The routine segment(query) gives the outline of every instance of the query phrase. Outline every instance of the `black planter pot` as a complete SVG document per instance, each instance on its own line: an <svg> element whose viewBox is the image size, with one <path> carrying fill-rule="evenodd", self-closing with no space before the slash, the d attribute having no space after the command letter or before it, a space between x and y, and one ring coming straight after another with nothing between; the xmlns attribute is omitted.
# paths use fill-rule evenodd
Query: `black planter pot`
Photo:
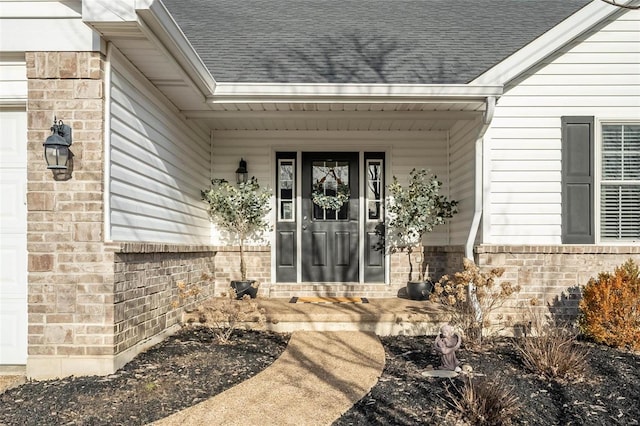
<svg viewBox="0 0 640 426"><path fill-rule="evenodd" d="M258 289L252 285L256 280L245 280L243 281L231 281L231 287L235 290L237 299L242 299L245 294L247 294L252 298L256 298Z"/></svg>
<svg viewBox="0 0 640 426"><path fill-rule="evenodd" d="M407 282L406 289L408 297L412 300L426 300L429 296L433 289L433 283L429 280L425 281L419 282Z"/></svg>

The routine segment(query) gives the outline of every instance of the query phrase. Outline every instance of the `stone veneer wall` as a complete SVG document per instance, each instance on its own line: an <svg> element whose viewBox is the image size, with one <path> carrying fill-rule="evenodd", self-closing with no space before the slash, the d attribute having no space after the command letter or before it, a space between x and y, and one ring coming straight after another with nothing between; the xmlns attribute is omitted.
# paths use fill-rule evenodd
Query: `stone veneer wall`
<svg viewBox="0 0 640 426"><path fill-rule="evenodd" d="M499 267L506 268L501 280L521 285L521 291L501 309L502 313L510 317L511 321L516 323L529 320L526 316L530 308L539 313L550 313L555 320L572 322L577 318L581 289L592 278L596 278L600 272L611 272L630 258L640 265L640 245L628 246L565 245L557 246L498 246L484 245L476 248L477 264L484 269ZM529 303L533 298L542 303L536 308L531 308Z"/></svg>

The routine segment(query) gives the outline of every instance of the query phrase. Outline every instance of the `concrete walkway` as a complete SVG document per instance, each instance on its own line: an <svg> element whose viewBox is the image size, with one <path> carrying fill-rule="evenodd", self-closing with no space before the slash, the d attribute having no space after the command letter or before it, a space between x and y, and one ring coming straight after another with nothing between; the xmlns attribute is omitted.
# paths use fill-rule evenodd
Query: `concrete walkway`
<svg viewBox="0 0 640 426"><path fill-rule="evenodd" d="M385 352L379 340L373 333L353 331L333 331L329 332L299 331L293 333L285 351L271 366L252 378L235 386L216 396L154 423L158 426L179 425L183 426L204 425L329 425L361 398L374 386L381 374L385 363Z"/></svg>

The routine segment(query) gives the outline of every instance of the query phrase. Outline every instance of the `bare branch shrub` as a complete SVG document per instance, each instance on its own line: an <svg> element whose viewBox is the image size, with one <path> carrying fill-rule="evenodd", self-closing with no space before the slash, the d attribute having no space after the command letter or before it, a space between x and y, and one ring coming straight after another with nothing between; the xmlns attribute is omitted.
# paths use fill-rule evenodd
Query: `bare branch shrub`
<svg viewBox="0 0 640 426"><path fill-rule="evenodd" d="M505 281L497 283L497 279L504 274L504 268L495 268L483 273L472 260L464 258L464 271L454 273L453 278L445 274L435 285L429 300L440 304L449 316L449 322L462 329L468 341L478 344L482 343L483 335L487 335L492 325L490 314L494 313L510 296L520 291L520 286L515 286ZM503 315L499 314L494 317L499 320L504 320Z"/></svg>
<svg viewBox="0 0 640 426"><path fill-rule="evenodd" d="M247 294L241 299L236 299L235 291L228 294L220 298L212 299L203 304L200 309L202 318L201 322L210 327L214 330L216 336L221 344L226 344L230 342L234 331L242 327L248 327L248 323L252 323L255 326L264 326L265 320L264 309L259 308L258 303Z"/></svg>
<svg viewBox="0 0 640 426"><path fill-rule="evenodd" d="M532 298L528 315L529 333L516 342L515 348L525 368L549 380L580 380L584 377L587 367L587 351L578 347L576 340L578 332L567 325L561 325L554 323L549 314L544 314L535 308L540 302Z"/></svg>
<svg viewBox="0 0 640 426"><path fill-rule="evenodd" d="M171 302L171 306L175 309L179 307L188 299L192 298L196 298L202 291L199 285L195 283L188 284L181 280L176 283L176 285L178 292L178 299ZM203 280L208 279L208 275L203 274L201 278Z"/></svg>
<svg viewBox="0 0 640 426"><path fill-rule="evenodd" d="M513 393L513 388L508 387L499 381L483 379L473 379L469 377L463 377L464 383L461 389L452 383L451 387L446 385L446 393L448 397L450 406L472 425L510 425L513 417L520 409L520 404L517 397Z"/></svg>

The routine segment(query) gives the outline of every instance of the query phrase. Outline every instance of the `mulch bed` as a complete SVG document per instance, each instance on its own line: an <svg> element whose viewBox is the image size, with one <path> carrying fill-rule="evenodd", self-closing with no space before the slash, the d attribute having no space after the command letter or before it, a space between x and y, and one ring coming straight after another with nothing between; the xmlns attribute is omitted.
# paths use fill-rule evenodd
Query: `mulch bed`
<svg viewBox="0 0 640 426"><path fill-rule="evenodd" d="M106 377L75 377L59 380L31 382L7 391L0 396L0 425L142 425L162 418L217 394L257 374L277 359L284 350L289 339L289 335L251 331L237 331L229 344L223 345L218 344L214 333L207 327L188 327L140 355L114 374Z"/></svg>
<svg viewBox="0 0 640 426"><path fill-rule="evenodd" d="M501 339L486 345L482 351L460 350L458 358L474 368L472 380L495 380L507 387L519 398L520 413L511 419L515 425L638 425L640 421L640 355L586 342L579 342L578 346L588 351L588 371L583 381L564 383L551 382L525 370L514 351L513 339ZM453 391L453 386L461 388L463 384L462 379L426 378L420 374L430 365L439 366L439 358L430 351L434 339L430 337L417 337L398 336L381 338L386 350L386 365L379 383L349 411L335 422L333 426L356 425L368 425L465 424L450 405L446 387Z"/></svg>
<svg viewBox="0 0 640 426"><path fill-rule="evenodd" d="M84 377L28 383L0 394L0 425L141 425L161 418L216 394L260 372L274 361L286 347L290 335L253 331L238 331L229 345L219 345L210 329L202 327L189 327L139 356L113 375L104 377ZM636 425L640 423L640 355L583 342L579 345L589 351L589 370L583 381L564 383L549 382L525 370L514 353L512 340L501 339L479 351L459 350L459 358L474 367L475 379L497 378L518 396L521 409L513 419L514 424L533 425ZM335 422L336 426L361 425L464 424L448 402L446 386L461 385L459 379L424 378L421 373L430 365L438 365L438 359L431 351L433 337L381 337L388 361L377 385L351 409Z"/></svg>

